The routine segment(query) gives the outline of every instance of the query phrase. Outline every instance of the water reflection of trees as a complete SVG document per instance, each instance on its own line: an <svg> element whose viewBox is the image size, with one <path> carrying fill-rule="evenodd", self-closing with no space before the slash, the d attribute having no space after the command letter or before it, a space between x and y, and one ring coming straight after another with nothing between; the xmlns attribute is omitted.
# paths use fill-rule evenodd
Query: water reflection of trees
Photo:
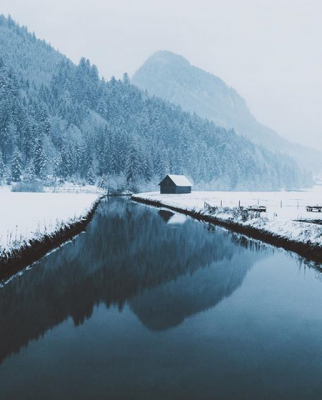
<svg viewBox="0 0 322 400"><path fill-rule="evenodd" d="M248 251L231 233L218 229L210 235L202 224L189 220L177 229L169 229L156 210L123 200L108 200L100 206L86 233L46 257L32 269L8 284L0 291L0 360L42 335L49 329L71 317L76 325L81 324L91 315L95 306L103 301L107 306L116 305L121 309L126 302L130 302L131 307L145 325L153 329L160 329L177 324L186 316L217 304L221 299L230 295L241 283L248 269L256 258L260 257L262 253ZM152 313L162 314L158 322L146 317ZM161 302L155 301L147 296L147 288L150 294L156 293ZM168 310L172 307L174 311L178 307L184 310L171 314ZM197 295L203 287L203 296ZM152 305L147 308L147 301Z"/></svg>

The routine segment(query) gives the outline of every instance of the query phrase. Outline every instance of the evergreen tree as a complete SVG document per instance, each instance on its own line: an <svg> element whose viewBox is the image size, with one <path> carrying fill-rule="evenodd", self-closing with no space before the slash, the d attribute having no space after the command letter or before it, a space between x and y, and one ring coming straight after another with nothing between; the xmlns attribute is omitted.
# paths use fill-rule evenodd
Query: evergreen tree
<svg viewBox="0 0 322 400"><path fill-rule="evenodd" d="M61 152L60 163L60 169L59 167L60 175L64 178L71 177L73 173L73 159L72 161L73 156L70 147L68 146L67 148L63 148Z"/></svg>
<svg viewBox="0 0 322 400"><path fill-rule="evenodd" d="M103 189L106 189L108 184L108 179L106 175L102 175L99 179L97 185L99 187Z"/></svg>
<svg viewBox="0 0 322 400"><path fill-rule="evenodd" d="M31 182L35 180L36 176L35 168L34 164L34 161L35 160L31 159L27 166L23 175L23 177L24 181L29 182Z"/></svg>
<svg viewBox="0 0 322 400"><path fill-rule="evenodd" d="M11 166L11 177L14 182L17 182L21 180L22 166L22 157L20 151L17 149L15 149L15 150L12 157Z"/></svg>
<svg viewBox="0 0 322 400"><path fill-rule="evenodd" d="M127 181L128 182L133 182L137 181L140 177L141 173L141 165L139 156L139 152L134 144L131 144L126 162L126 168L125 173Z"/></svg>
<svg viewBox="0 0 322 400"><path fill-rule="evenodd" d="M62 158L60 154L54 158L52 162L53 171L53 175L55 179L59 177L63 177L62 172L61 174L62 166Z"/></svg>
<svg viewBox="0 0 322 400"><path fill-rule="evenodd" d="M6 166L5 166L2 155L2 153L0 150L0 182L5 176Z"/></svg>
<svg viewBox="0 0 322 400"><path fill-rule="evenodd" d="M128 85L130 85L130 81L128 73L124 73L123 75L123 79L122 80L123 84Z"/></svg>
<svg viewBox="0 0 322 400"><path fill-rule="evenodd" d="M47 168L47 164L48 164L46 155L43 149L43 147L42 143L40 139L38 139L35 146L34 151L34 157L33 159L35 176L41 179L45 179L46 178Z"/></svg>
<svg viewBox="0 0 322 400"><path fill-rule="evenodd" d="M152 178L153 170L153 166L151 158L148 154L144 161L143 170L144 178L146 182L150 182Z"/></svg>
<svg viewBox="0 0 322 400"><path fill-rule="evenodd" d="M94 185L96 182L96 178L95 169L93 163L92 164L89 168L86 176L86 178L87 182L91 185Z"/></svg>
<svg viewBox="0 0 322 400"><path fill-rule="evenodd" d="M24 174L24 180L28 182L31 182L35 180L36 176L34 164L34 160L32 159L31 159L26 168Z"/></svg>

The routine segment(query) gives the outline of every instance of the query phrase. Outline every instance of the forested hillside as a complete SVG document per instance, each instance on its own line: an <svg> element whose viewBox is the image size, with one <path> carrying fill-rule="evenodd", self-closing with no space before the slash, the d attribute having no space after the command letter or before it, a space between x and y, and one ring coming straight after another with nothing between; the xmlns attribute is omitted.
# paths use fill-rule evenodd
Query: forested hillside
<svg viewBox="0 0 322 400"><path fill-rule="evenodd" d="M123 187L133 188L151 183L157 184L159 179L166 173L187 174L199 187L227 189L275 189L283 187L293 188L311 185L311 176L300 170L292 158L279 156L251 143L246 139L198 117L185 112L179 107L147 94L130 84L126 73L122 81L112 78L108 83L100 78L96 67L84 58L76 65L11 20L0 16L0 180L12 181L41 179L46 180L61 179L82 182L108 184L112 181Z"/></svg>
<svg viewBox="0 0 322 400"><path fill-rule="evenodd" d="M135 74L132 79L133 83L143 90L147 90L149 94L154 95L179 105L186 111L197 114L212 121L216 124L227 129L233 129L239 134L244 136L256 144L261 145L274 152L285 153L293 157L304 167L317 173L322 171L322 153L289 141L280 136L273 130L259 123L251 113L244 99L234 89L230 87L218 77L192 65L183 57L167 51L159 51L152 55L147 60Z"/></svg>

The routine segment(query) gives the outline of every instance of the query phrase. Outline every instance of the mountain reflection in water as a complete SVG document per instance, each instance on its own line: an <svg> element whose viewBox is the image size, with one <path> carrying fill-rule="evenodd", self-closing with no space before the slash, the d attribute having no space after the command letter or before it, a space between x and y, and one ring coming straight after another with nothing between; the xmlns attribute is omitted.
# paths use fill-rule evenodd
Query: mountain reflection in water
<svg viewBox="0 0 322 400"><path fill-rule="evenodd" d="M176 216L136 204L126 200L113 199L102 202L86 232L43 259L30 270L6 285L0 291L0 361L49 330L71 316L76 326L92 316L93 307L103 302L106 306L117 305L120 311L127 302L132 310L147 328L153 330L162 330L178 325L187 317L216 305L223 299L231 295L241 284L251 266L268 252L266 247L232 233L190 220L183 216L177 217L181 223L179 229L170 229L166 223Z"/></svg>

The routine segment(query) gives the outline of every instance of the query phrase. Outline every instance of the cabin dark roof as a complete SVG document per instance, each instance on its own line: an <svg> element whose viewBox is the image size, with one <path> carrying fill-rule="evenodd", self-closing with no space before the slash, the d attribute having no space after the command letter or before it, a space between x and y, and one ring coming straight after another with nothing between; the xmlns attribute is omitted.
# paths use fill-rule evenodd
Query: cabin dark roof
<svg viewBox="0 0 322 400"><path fill-rule="evenodd" d="M184 187L191 187L192 185L192 183L183 175L166 175L166 177L158 184L161 185L164 180L168 177L170 178L173 183L177 186Z"/></svg>

